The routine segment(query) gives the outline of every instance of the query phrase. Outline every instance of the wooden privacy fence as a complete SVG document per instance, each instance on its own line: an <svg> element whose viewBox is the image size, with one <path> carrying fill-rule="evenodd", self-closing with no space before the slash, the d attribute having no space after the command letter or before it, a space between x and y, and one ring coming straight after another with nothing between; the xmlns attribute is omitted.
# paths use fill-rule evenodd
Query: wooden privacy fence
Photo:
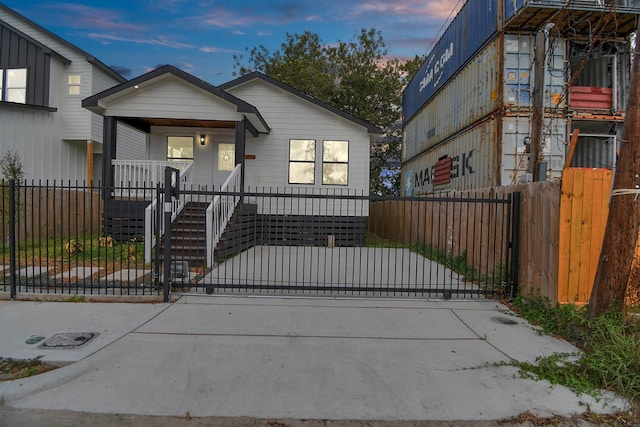
<svg viewBox="0 0 640 427"><path fill-rule="evenodd" d="M559 303L588 303L595 278L606 227L613 176L613 171L605 169L566 168L563 172L560 203L559 226L558 288L557 293L557 299Z"/></svg>
<svg viewBox="0 0 640 427"><path fill-rule="evenodd" d="M508 281L507 266L509 262L508 246L510 238L510 195L503 192L499 195L494 188L470 192L458 192L438 194L437 196L410 200L388 200L370 203L369 232L385 240L409 247L422 245L428 247L428 252L447 258L451 263L463 262L477 274L490 280Z"/></svg>
<svg viewBox="0 0 640 427"><path fill-rule="evenodd" d="M81 186L71 187L41 186L33 184L24 184L16 187L16 240L21 241L36 241L45 238L70 238L86 234L97 234L101 232L103 204L101 195L99 191L90 191ZM8 183L4 182L2 186L2 197L0 213L2 221L2 235L5 243L9 235L9 212Z"/></svg>
<svg viewBox="0 0 640 427"><path fill-rule="evenodd" d="M524 295L532 293L547 297L551 303L588 303L594 281L606 225L613 175L611 170L601 169L567 168L563 173L563 179L468 192L455 193L455 197L501 197L516 192L521 193L518 280L519 292ZM448 254L457 256L477 247L485 248L467 260L475 267L485 271L491 264L498 265L505 248L499 245L502 235L492 235L493 224L502 221L498 211L480 211L475 204L442 202L436 210L429 211L412 201L386 201L371 204L370 231L398 243L406 244L429 242ZM501 225L494 230L505 230Z"/></svg>
<svg viewBox="0 0 640 427"><path fill-rule="evenodd" d="M555 180L498 188L497 192L512 192L517 191L521 192L519 252L520 256L518 277L519 293L525 295L535 293L548 298L554 305L557 301L558 277L559 222L560 181Z"/></svg>

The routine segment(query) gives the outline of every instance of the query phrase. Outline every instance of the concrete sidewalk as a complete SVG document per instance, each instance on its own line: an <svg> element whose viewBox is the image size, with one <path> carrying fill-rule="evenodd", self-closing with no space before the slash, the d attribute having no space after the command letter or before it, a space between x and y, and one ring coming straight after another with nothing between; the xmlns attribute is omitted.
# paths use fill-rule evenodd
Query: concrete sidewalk
<svg viewBox="0 0 640 427"><path fill-rule="evenodd" d="M18 408L125 414L203 417L238 417L341 420L499 420L525 413L568 416L586 411L613 412L626 407L623 401L598 402L549 383L520 379L516 368L498 365L513 359L533 361L537 356L577 350L565 342L538 334L496 301L455 301L210 297L183 297L174 304L127 304L0 302L0 322L6 326L0 329L0 357L34 357L42 354L45 361L76 362L36 377L0 384L0 393L6 405ZM78 350L46 350L24 343L29 337L69 331L101 333Z"/></svg>

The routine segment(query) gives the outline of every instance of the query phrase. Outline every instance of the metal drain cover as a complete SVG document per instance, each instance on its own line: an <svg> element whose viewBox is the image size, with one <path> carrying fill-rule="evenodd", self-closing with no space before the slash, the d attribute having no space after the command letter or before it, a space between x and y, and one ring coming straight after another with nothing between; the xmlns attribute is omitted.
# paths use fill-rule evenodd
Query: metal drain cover
<svg viewBox="0 0 640 427"><path fill-rule="evenodd" d="M44 341L44 343L40 346L43 348L76 348L85 344L98 335L98 333L88 332L78 332L74 333L60 333L56 334Z"/></svg>

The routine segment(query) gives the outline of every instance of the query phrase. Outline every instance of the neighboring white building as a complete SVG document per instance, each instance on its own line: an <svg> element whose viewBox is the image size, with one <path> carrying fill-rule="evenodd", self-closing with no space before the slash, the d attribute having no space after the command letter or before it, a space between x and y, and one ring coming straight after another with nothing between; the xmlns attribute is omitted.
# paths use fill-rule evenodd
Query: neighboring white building
<svg viewBox="0 0 640 427"><path fill-rule="evenodd" d="M82 99L127 80L94 57L0 3L0 157L10 150L17 152L20 156L24 167L25 177L29 180L63 180L96 181L101 177L103 125L102 118L81 107ZM136 157L144 148L144 134L123 126L119 133L123 146L130 147L122 154Z"/></svg>

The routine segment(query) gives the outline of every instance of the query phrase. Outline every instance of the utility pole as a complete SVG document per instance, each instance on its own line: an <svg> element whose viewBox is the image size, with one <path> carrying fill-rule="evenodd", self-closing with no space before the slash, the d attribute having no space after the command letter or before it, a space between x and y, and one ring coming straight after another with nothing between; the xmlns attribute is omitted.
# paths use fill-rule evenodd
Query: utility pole
<svg viewBox="0 0 640 427"><path fill-rule="evenodd" d="M530 155L529 160L528 171L531 175L534 182L539 180L538 167L540 163L544 117L544 84L547 42L548 32L540 30L536 36L535 60L534 64L535 74L534 90L532 96L533 111L532 120L531 137L529 151Z"/></svg>
<svg viewBox="0 0 640 427"><path fill-rule="evenodd" d="M630 79L630 92L625 119L624 136L619 153L605 234L595 279L588 308L588 316L595 317L607 310L611 305L622 307L632 266L640 222L640 200L638 196L640 189L640 60L638 42L636 38L633 54L632 67ZM640 30L640 20L637 25L637 30Z"/></svg>

